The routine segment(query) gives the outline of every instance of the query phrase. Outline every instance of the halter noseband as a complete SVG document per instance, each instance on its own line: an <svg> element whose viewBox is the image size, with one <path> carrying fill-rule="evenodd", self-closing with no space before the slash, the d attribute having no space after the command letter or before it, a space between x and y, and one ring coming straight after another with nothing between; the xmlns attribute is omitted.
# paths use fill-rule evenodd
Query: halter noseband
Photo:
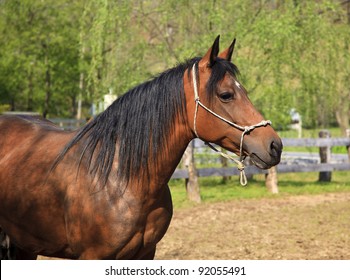
<svg viewBox="0 0 350 280"><path fill-rule="evenodd" d="M256 128L273 124L270 120L263 120L257 124L249 126L241 126L235 123L230 121L219 115L204 105L200 100L198 92L198 88L196 74L196 62L192 68L192 76L194 92L194 99L196 104L194 116L194 131L197 138L199 138L196 126L196 123L198 108L200 106L207 111L216 117L234 127L242 131L240 142L240 156L239 160L234 158L229 155L222 152L217 149L210 143L205 141L205 144L225 158L230 159L236 163L237 167L240 172L240 182L244 187L247 183L247 179L244 170L245 166L243 162L244 161L243 150L243 144L244 136L248 133Z"/></svg>

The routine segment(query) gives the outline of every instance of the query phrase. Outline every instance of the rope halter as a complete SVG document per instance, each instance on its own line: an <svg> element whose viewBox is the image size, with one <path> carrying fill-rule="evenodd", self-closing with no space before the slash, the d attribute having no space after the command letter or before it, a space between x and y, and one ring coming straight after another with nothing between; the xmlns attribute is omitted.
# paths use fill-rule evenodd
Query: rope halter
<svg viewBox="0 0 350 280"><path fill-rule="evenodd" d="M240 173L240 182L242 186L247 185L247 178L244 170L245 166L244 163L243 146L244 136L248 133L256 128L261 127L265 127L273 123L269 120L263 120L255 125L247 126L241 126L235 123L230 121L223 117L219 115L204 105L200 100L198 92L198 88L196 74L196 62L192 68L192 78L193 82L195 106L194 119L194 130L196 137L200 139L197 129L196 124L198 109L199 105L200 106L207 111L216 117L232 126L237 129L242 131L240 142L240 156L238 160L229 155L222 152L217 149L211 144L208 142L204 141L206 145L216 152L222 156L235 162Z"/></svg>

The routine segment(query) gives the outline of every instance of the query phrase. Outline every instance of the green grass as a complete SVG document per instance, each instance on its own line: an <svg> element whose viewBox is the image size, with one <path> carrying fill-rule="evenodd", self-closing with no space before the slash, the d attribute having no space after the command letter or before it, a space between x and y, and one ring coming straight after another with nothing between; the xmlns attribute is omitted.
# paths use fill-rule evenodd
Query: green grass
<svg viewBox="0 0 350 280"><path fill-rule="evenodd" d="M283 151L296 152L308 152L310 153L315 152L319 152L319 148L317 147L284 147ZM303 129L302 136L304 138L318 138L319 136L319 132L323 129ZM283 138L297 138L298 134L296 130L287 130L285 131L278 131L279 136ZM330 131L332 137L344 137L341 133L340 129L338 128L327 128L326 130ZM347 150L345 146L335 146L337 147L332 147L332 153L337 153L346 154Z"/></svg>
<svg viewBox="0 0 350 280"><path fill-rule="evenodd" d="M266 198L283 197L293 195L310 194L308 195L335 192L350 192L350 172L332 172L332 182L318 182L318 173L297 173L279 174L278 177L279 194L272 194L268 192L265 186L265 180L264 175L254 175L254 179L249 180L247 187L243 187L239 184L237 176L233 176L227 183L223 183L222 178L216 177L200 178L200 192L203 203L209 203L239 199ZM196 203L192 203L187 200L184 180L176 179L169 182L173 199L174 208L185 208L192 207Z"/></svg>

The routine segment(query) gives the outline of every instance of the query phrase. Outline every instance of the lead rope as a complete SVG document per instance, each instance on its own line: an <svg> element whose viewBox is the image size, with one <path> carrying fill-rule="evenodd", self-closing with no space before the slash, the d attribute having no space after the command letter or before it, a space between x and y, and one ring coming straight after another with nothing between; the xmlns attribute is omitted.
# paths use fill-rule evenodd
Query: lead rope
<svg viewBox="0 0 350 280"><path fill-rule="evenodd" d="M243 151L243 146L244 136L248 133L256 128L264 126L271 125L272 124L270 120L263 120L259 123L251 126L241 126L230 121L224 118L213 111L204 105L200 100L198 92L198 88L195 68L197 64L194 64L192 68L192 76L194 91L195 103L196 103L195 107L194 120L194 131L196 136L200 139L197 132L196 123L198 108L200 106L218 118L236 128L242 131L240 142L240 156L238 160L229 155L222 152L217 149L211 144L208 142L204 141L206 145L219 154L223 157L231 160L235 162L240 173L240 183L243 187L247 185L247 179L244 168L245 170Z"/></svg>

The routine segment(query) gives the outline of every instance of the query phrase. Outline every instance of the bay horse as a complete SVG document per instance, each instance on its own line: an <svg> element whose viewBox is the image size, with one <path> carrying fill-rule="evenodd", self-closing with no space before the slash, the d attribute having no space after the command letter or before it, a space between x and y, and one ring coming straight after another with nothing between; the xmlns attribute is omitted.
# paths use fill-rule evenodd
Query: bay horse
<svg viewBox="0 0 350 280"><path fill-rule="evenodd" d="M46 120L21 116L0 116L0 229L6 233L16 248L16 259L36 259L37 255L74 259L154 259L157 244L167 231L173 212L171 196L168 183L189 142L197 137L207 142L214 143L241 156L249 155L256 166L267 169L279 163L282 149L281 140L272 127L252 105L243 86L237 81L238 69L231 61L235 41L219 55L219 35L204 56L192 58L132 89L119 98L101 114L76 131L63 131Z"/></svg>

